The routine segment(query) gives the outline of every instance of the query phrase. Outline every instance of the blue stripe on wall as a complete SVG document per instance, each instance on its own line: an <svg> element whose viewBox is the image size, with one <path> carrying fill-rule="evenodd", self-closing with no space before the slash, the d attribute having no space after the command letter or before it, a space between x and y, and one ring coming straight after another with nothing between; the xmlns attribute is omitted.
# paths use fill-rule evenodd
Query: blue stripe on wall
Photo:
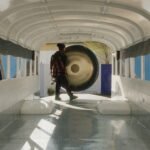
<svg viewBox="0 0 150 150"><path fill-rule="evenodd" d="M139 57L135 57L135 70L136 78L141 78L141 56L137 56Z"/></svg>
<svg viewBox="0 0 150 150"><path fill-rule="evenodd" d="M16 57L11 56L10 59L10 78L15 78L16 76Z"/></svg>
<svg viewBox="0 0 150 150"><path fill-rule="evenodd" d="M145 80L150 80L150 54L146 55L145 56Z"/></svg>

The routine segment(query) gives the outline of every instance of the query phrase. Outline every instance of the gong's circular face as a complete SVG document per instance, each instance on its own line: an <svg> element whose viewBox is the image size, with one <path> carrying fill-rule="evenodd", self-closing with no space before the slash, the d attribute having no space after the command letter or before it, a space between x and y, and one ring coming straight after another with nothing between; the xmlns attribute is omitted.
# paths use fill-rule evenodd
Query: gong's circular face
<svg viewBox="0 0 150 150"><path fill-rule="evenodd" d="M91 77L93 72L93 66L92 61L86 54L79 52L71 52L67 54L68 56L68 62L67 69L68 79L70 84L76 86L81 86L79 85L83 84L89 80L90 80Z"/></svg>
<svg viewBox="0 0 150 150"><path fill-rule="evenodd" d="M74 45L76 46L71 46L66 49L66 54L68 59L67 70L67 76L70 86L71 84L71 89L76 91L83 90L87 88L93 84L97 78L98 72L98 63L95 55L88 49L84 47L79 45Z"/></svg>

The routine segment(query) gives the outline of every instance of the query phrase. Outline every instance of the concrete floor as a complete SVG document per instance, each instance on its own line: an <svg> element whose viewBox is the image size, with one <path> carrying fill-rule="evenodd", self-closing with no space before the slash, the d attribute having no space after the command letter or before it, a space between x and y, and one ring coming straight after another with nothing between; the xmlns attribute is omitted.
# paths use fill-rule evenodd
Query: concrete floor
<svg viewBox="0 0 150 150"><path fill-rule="evenodd" d="M18 116L9 124L2 130L0 130L0 150L135 150L150 150L150 132L139 123L134 117L130 116L122 116L106 115L102 115L98 114L94 108L96 104L86 103L82 102L82 103L77 102L71 103L66 104L66 100L61 102L56 102L57 104L55 109L53 113L49 115L26 115ZM7 121L8 117L3 120Z"/></svg>

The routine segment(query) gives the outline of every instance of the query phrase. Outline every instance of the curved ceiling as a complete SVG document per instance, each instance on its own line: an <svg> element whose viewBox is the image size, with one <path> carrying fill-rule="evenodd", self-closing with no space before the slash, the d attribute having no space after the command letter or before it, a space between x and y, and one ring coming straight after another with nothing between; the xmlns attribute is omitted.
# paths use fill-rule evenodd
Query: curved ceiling
<svg viewBox="0 0 150 150"><path fill-rule="evenodd" d="M31 50L40 50L41 46L45 43L70 42L80 42L93 41L105 43L108 46L114 51L123 49L141 41L147 40L150 36L150 0L84 0L20 0L22 1L14 0L0 0L0 37L11 41Z"/></svg>

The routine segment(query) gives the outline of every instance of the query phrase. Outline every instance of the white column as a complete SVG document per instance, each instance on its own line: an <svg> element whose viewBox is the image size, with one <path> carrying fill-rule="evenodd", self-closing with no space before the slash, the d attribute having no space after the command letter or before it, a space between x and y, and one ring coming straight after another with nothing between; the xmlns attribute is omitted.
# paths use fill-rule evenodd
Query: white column
<svg viewBox="0 0 150 150"><path fill-rule="evenodd" d="M32 76L32 59L30 59L30 71L29 76Z"/></svg>
<svg viewBox="0 0 150 150"><path fill-rule="evenodd" d="M145 78L145 70L144 63L145 65L144 61L145 62L144 56L141 56L141 80L144 80Z"/></svg>
<svg viewBox="0 0 150 150"><path fill-rule="evenodd" d="M130 60L130 70L131 78L135 78L135 58L131 57Z"/></svg>
<svg viewBox="0 0 150 150"><path fill-rule="evenodd" d="M24 77L28 76L27 75L27 64L26 63L27 61L24 57L24 62L23 60L24 64Z"/></svg>
<svg viewBox="0 0 150 150"><path fill-rule="evenodd" d="M125 61L125 77L129 77L129 58L126 58Z"/></svg>
<svg viewBox="0 0 150 150"><path fill-rule="evenodd" d="M10 55L7 55L7 73L6 78L9 79L10 79Z"/></svg>
<svg viewBox="0 0 150 150"><path fill-rule="evenodd" d="M20 75L22 77L24 77L24 58L20 58L20 64L21 62L20 66L21 64L20 72L21 70Z"/></svg>
<svg viewBox="0 0 150 150"><path fill-rule="evenodd" d="M36 51L34 54L34 75L36 75Z"/></svg>
<svg viewBox="0 0 150 150"><path fill-rule="evenodd" d="M120 65L120 76L122 76L122 61L121 57L119 61Z"/></svg>
<svg viewBox="0 0 150 150"><path fill-rule="evenodd" d="M112 53L112 74L115 75L116 73L116 62L115 64L116 60L116 53Z"/></svg>
<svg viewBox="0 0 150 150"><path fill-rule="evenodd" d="M37 71L39 76L40 65L39 61L40 63L40 54L41 53L37 52L37 68L36 73Z"/></svg>

